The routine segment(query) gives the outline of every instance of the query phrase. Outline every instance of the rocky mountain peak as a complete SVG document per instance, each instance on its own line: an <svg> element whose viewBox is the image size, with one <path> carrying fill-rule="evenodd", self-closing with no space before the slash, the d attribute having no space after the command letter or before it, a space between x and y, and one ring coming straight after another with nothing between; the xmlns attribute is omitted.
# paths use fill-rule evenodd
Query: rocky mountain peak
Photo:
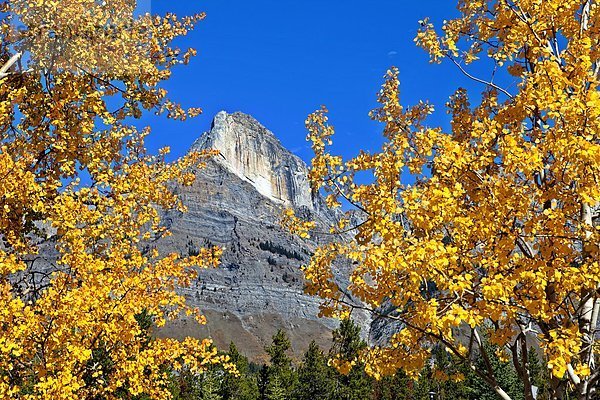
<svg viewBox="0 0 600 400"><path fill-rule="evenodd" d="M287 206L299 207L304 206L314 210L317 206L311 193L307 177L308 169L306 165L301 159L284 148L274 134L249 115L240 112L230 113L221 110L214 118L211 129L203 134L192 146L192 150L207 149L214 149L220 151L220 156L215 159L222 164L230 171L242 179L252 184L259 193L274 202Z"/></svg>
<svg viewBox="0 0 600 400"><path fill-rule="evenodd" d="M215 245L223 249L220 268L199 271L199 278L192 286L178 289L191 304L200 308L209 320L207 326L199 326L185 318L162 329L158 334L173 337L213 337L219 347L226 348L232 340L253 360L265 361L268 357L263 348L279 328L287 330L295 354L302 354L313 339L323 348L330 346L331 332L337 325L337 321L318 317L320 300L304 293L304 282L300 267L308 262L316 247L331 238L323 232L340 217L327 208L320 194L312 194L308 181L308 168L302 160L284 148L275 135L247 114L219 112L215 117L211 128L192 145L192 150L215 149L221 154L208 160L205 167L198 170L193 185L174 188L189 212L170 211L165 214L163 220L172 234L154 243L163 253L197 254L200 248ZM280 224L283 207L293 207L298 214L315 220L318 228L310 238L302 239L290 234ZM334 273L341 286L347 286L349 266L342 259ZM369 331L369 318L357 311L353 314L361 324L365 333Z"/></svg>

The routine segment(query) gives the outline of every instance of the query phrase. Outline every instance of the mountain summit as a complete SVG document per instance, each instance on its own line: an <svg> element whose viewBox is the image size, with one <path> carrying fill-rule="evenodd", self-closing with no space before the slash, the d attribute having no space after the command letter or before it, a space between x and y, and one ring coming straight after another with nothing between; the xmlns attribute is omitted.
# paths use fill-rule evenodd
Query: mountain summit
<svg viewBox="0 0 600 400"><path fill-rule="evenodd" d="M188 210L187 214L169 212L164 219L173 235L163 239L157 244L166 251L193 255L200 247L214 245L224 248L221 265L218 269L202 271L199 279L193 287L181 289L191 303L199 307L208 317L208 324L201 328L191 321L183 320L162 330L159 334L177 337L204 335L212 336L219 347L227 346L233 340L249 356L259 362L265 358L264 345L270 343L271 337L280 327L288 332L294 351L298 354L306 349L311 340L316 340L322 347L327 347L331 339L331 330L338 326L336 321L318 317L319 299L303 294L304 284L300 266L307 263L316 245L327 240L326 236L303 240L291 235L279 225L285 207L293 207L297 213L320 221L323 228L338 217L325 207L320 195L312 195L308 182L308 167L301 159L285 149L272 133L250 116L238 112L231 114L220 112L216 116L210 130L202 135L192 146L190 150L215 149L221 153L209 160L206 167L196 172L196 180L192 186L175 188ZM363 331L368 333L368 326L364 326ZM345 280L341 271L340 280Z"/></svg>
<svg viewBox="0 0 600 400"><path fill-rule="evenodd" d="M228 170L244 181L250 182L258 192L272 201L286 206L315 208L315 200L311 193L307 177L308 169L306 165L302 160L285 149L275 135L263 126L251 116L238 112L231 114L221 111L214 118L211 130L202 135L192 146L192 150L203 149L217 149L220 153L220 157L216 159L226 166Z"/></svg>

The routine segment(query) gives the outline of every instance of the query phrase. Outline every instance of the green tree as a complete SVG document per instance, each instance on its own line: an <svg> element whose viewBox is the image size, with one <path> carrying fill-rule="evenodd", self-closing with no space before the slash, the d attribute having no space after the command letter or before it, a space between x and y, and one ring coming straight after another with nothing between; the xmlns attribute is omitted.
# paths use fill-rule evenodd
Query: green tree
<svg viewBox="0 0 600 400"><path fill-rule="evenodd" d="M266 394L265 400L289 400L289 389L286 388L278 375L271 376L267 385Z"/></svg>
<svg viewBox="0 0 600 400"><path fill-rule="evenodd" d="M269 369L267 365L263 364L258 373L258 379L259 399L261 400L265 400L267 395L267 390L269 378Z"/></svg>
<svg viewBox="0 0 600 400"><path fill-rule="evenodd" d="M373 400L381 400L414 399L414 381L406 375L404 371L400 370L392 376L384 376L381 380L374 382L373 389Z"/></svg>
<svg viewBox="0 0 600 400"><path fill-rule="evenodd" d="M194 400L201 399L201 387L198 376L187 369L186 369L177 373L173 373L171 376L170 392L174 400Z"/></svg>
<svg viewBox="0 0 600 400"><path fill-rule="evenodd" d="M434 398L438 391L433 379L432 378L432 368L430 364L427 364L422 370L418 380L414 383L414 390L412 394L412 399L417 400L430 400L430 393L435 393Z"/></svg>
<svg viewBox="0 0 600 400"><path fill-rule="evenodd" d="M261 373L261 397L264 399L269 399L270 393L274 390L277 385L281 385L286 395L286 399L291 397L297 381L297 376L293 368L291 359L288 354L291 347L290 341L285 332L280 329L272 338L272 344L265 348L270 357L270 364ZM273 383L276 379L277 384Z"/></svg>
<svg viewBox="0 0 600 400"><path fill-rule="evenodd" d="M221 375L222 371L211 369L203 373L200 384L200 396L197 398L200 400L222 400L223 398L220 393Z"/></svg>
<svg viewBox="0 0 600 400"><path fill-rule="evenodd" d="M548 389L549 374L548 370L545 366L545 362L541 360L535 348L531 347L528 352L529 368L529 373L531 380L532 385L537 386L537 400L545 400L550 399Z"/></svg>
<svg viewBox="0 0 600 400"><path fill-rule="evenodd" d="M272 338L272 344L265 349L270 357L271 369L286 372L292 370L291 359L288 354L291 347L290 341L286 334L283 330L279 329L276 334Z"/></svg>
<svg viewBox="0 0 600 400"><path fill-rule="evenodd" d="M224 375L221 387L221 393L223 400L254 400L259 398L259 391L256 378L255 378L250 370L248 359L240 353L234 343L231 341L227 354L229 357L231 363L235 364L240 376L236 376L229 374Z"/></svg>
<svg viewBox="0 0 600 400"><path fill-rule="evenodd" d="M353 368L346 374L336 371L334 373L334 386L331 398L337 400L364 400L370 397L372 390L372 384L373 380L367 375L364 369L364 364L358 360L359 354L366 346L366 342L360 338L360 327L355 324L350 318L341 321L339 328L333 331L333 345L330 351L330 357L341 361L355 364Z"/></svg>
<svg viewBox="0 0 600 400"><path fill-rule="evenodd" d="M328 366L327 359L323 352L313 340L304 355L302 363L298 370L298 384L296 388L294 398L297 400L325 400L330 398L333 388L333 383L332 379L334 372L332 368Z"/></svg>
<svg viewBox="0 0 600 400"><path fill-rule="evenodd" d="M429 391L435 394L436 400L465 400L470 399L472 395L472 391L467 385L464 378L470 374L469 370L463 366L457 358L447 351L446 347L438 345L433 348L432 353L432 360L433 368L428 368L431 372L429 387ZM439 376L433 373L433 371L439 372Z"/></svg>
<svg viewBox="0 0 600 400"><path fill-rule="evenodd" d="M188 370L173 374L171 380L170 390L173 400L222 400L223 398L220 393L221 387L222 377L228 373L219 368L211 368L199 375ZM131 398L125 395L123 398ZM138 400L147 400L145 398Z"/></svg>
<svg viewBox="0 0 600 400"><path fill-rule="evenodd" d="M524 400L524 387L512 363L507 360L502 360L497 355L501 353L501 349L485 340L483 344L484 353L479 354L475 362L475 366L481 370L487 370L491 368L491 371L496 378L498 384L509 395L512 400ZM472 400L499 400L498 394L480 377L472 373L467 383L473 390Z"/></svg>

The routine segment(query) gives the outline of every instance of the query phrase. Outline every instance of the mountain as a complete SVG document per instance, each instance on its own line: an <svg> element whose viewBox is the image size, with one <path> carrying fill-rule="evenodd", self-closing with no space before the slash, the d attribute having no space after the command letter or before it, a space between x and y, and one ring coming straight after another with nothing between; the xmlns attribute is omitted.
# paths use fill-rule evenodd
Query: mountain
<svg viewBox="0 0 600 400"><path fill-rule="evenodd" d="M275 135L247 114L219 112L215 117L211 128L192 145L191 150L216 149L220 154L210 160L205 168L196 171L196 180L191 187L177 187L176 191L189 210L186 214L170 212L163 218L173 235L158 243L163 250L191 255L202 246L217 245L224 248L221 266L217 269L201 271L199 279L192 287L181 289L190 303L200 308L208 317L208 324L202 328L190 320L183 319L161 330L158 334L175 337L210 335L219 347L224 348L233 340L250 358L260 361L266 358L264 348L279 327L289 334L294 352L300 356L312 339L327 349L331 339L331 330L337 326L336 321L318 317L319 300L303 293L303 278L299 267L307 262L315 247L328 238L324 235L302 240L287 233L280 225L282 211L288 207L294 208L297 214L313 218L324 228L338 217L326 208L320 195L311 193L307 177L308 167L301 159L284 148ZM368 318L362 314L363 331L368 333ZM345 281L343 264L338 272L340 281Z"/></svg>

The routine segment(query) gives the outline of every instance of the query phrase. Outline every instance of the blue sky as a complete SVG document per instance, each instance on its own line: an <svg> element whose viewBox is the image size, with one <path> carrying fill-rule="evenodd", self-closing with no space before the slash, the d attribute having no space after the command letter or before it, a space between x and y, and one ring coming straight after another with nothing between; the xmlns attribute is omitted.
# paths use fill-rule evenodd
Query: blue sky
<svg viewBox="0 0 600 400"><path fill-rule="evenodd" d="M450 63L430 64L427 54L412 42L419 26L418 21L428 16L437 25L457 15L455 1L430 0L416 1L394 0L344 1L310 0L296 1L258 0L252 1L234 0L175 1L153 0L151 12L162 14L167 11L182 15L205 11L207 16L190 35L178 43L182 47L194 47L199 52L190 65L177 68L172 79L166 86L174 100L186 106L200 106L205 112L192 121L178 122L147 115L141 122L154 130L147 143L152 150L165 145L171 146L173 156L183 155L195 139L208 128L215 113L220 110L248 112L277 135L284 145L309 162L311 155L305 136L304 122L308 114L324 104L329 108L331 120L336 129L335 150L349 157L360 149L375 150L381 142L381 128L368 118L368 112L376 106L376 95L386 71L392 64L400 68L402 103L415 104L420 99L432 101L437 110L430 124L448 126L444 105L451 93L459 86L468 87L478 93L482 88L469 81ZM484 77L490 74L481 70Z"/></svg>

